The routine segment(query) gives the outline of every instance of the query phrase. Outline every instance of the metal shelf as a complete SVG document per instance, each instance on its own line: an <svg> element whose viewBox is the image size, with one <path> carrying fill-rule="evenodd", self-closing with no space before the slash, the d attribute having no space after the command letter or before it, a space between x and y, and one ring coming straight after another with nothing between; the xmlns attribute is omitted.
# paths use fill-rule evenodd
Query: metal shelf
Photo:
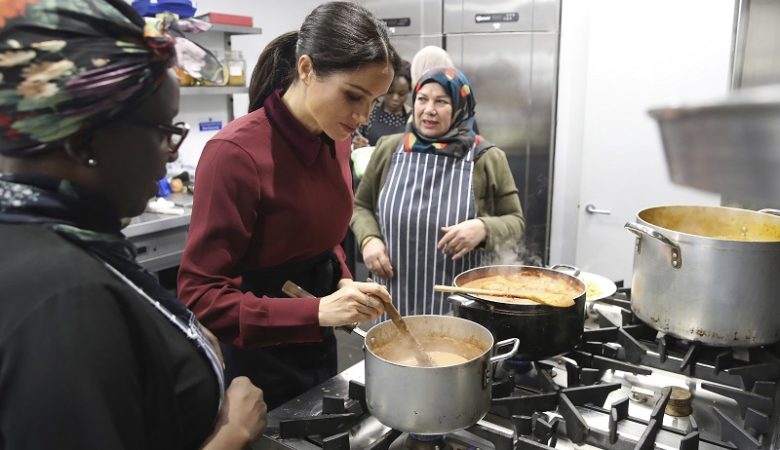
<svg viewBox="0 0 780 450"><path fill-rule="evenodd" d="M216 24L212 24L211 28L204 32L217 32L224 33L229 35L252 34L262 34L262 29L258 27L247 27L230 25ZM194 33L186 33L189 34L196 34Z"/></svg>
<svg viewBox="0 0 780 450"><path fill-rule="evenodd" d="M247 93L249 89L245 86L209 86L205 87L180 87L180 94L184 96L211 95L225 95Z"/></svg>

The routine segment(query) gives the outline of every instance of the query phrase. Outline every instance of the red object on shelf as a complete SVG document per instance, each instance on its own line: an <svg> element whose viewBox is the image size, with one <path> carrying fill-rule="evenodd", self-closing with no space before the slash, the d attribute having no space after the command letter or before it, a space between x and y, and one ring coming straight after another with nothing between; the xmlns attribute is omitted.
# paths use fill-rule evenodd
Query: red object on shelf
<svg viewBox="0 0 780 450"><path fill-rule="evenodd" d="M197 18L214 24L229 25L251 27L253 26L253 17L249 16L210 12L205 14L197 16Z"/></svg>

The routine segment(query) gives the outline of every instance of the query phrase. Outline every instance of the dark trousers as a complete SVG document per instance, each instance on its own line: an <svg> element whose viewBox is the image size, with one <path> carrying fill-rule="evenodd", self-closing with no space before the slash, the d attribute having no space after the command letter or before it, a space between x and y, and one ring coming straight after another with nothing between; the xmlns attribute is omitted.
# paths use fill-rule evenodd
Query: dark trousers
<svg viewBox="0 0 780 450"><path fill-rule="evenodd" d="M337 372L337 353L335 336L331 330L328 336L324 337L323 342L307 344L291 344L245 350L222 344L222 350L226 365L225 375L227 381L239 376L246 376L264 392L264 398L269 410L273 409L334 376Z"/></svg>

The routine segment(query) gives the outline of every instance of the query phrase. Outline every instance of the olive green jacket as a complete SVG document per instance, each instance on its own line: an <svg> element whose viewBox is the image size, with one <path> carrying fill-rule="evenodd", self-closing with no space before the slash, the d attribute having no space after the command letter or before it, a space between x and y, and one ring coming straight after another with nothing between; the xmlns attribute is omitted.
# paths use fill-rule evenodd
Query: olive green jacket
<svg viewBox="0 0 780 450"><path fill-rule="evenodd" d="M514 246L523 233L525 224L517 188L511 173L505 153L496 146L486 151L477 161L474 166L472 182L476 205L476 215L485 225L487 235L483 246L488 250L494 251L507 244ZM355 195L355 205L350 225L360 247L368 237L375 236L384 240L376 216L376 207L379 194L385 182L391 162L391 156L399 147L403 134L396 134L380 138Z"/></svg>

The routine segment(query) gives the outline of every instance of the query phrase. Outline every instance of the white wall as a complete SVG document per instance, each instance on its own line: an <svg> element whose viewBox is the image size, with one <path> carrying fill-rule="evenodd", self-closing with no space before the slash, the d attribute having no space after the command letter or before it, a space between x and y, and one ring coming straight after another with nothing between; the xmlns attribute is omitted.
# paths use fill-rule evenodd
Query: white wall
<svg viewBox="0 0 780 450"><path fill-rule="evenodd" d="M587 77L583 76L588 59L589 27L588 1L574 0L562 0L561 17L561 37L559 55L554 166L553 193L550 232L550 263L572 263L576 260L577 214L580 193L579 188L581 180L582 143L584 136L584 115L587 86Z"/></svg>
<svg viewBox="0 0 780 450"><path fill-rule="evenodd" d="M598 272L615 279L630 279L634 237L622 228L642 208L665 204L719 204L719 196L671 184L657 126L647 113L648 108L720 98L728 92L734 8L734 0L563 0L551 248L551 262L574 263L587 271ZM609 216L587 214L583 210L588 202L613 213Z"/></svg>

